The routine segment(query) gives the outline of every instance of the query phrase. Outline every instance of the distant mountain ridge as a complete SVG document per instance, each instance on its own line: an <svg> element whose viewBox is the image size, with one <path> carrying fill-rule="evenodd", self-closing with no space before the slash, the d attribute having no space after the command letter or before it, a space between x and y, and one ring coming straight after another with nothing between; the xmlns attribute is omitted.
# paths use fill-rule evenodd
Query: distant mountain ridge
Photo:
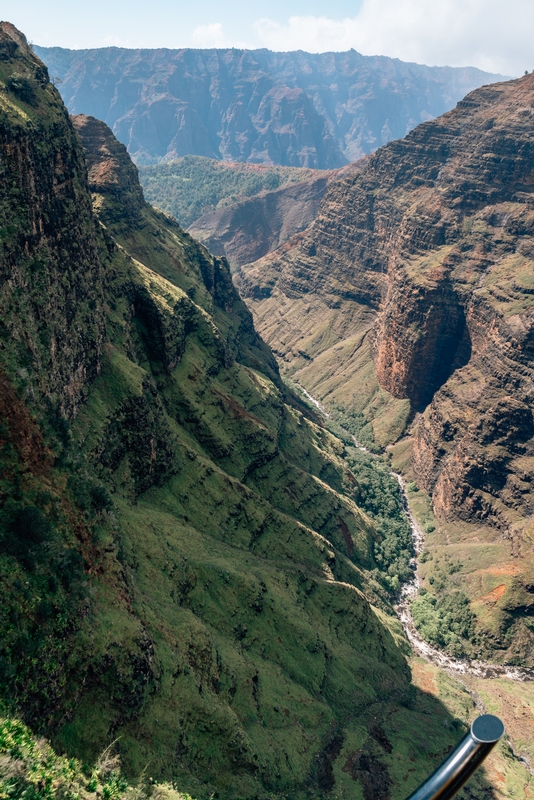
<svg viewBox="0 0 534 800"><path fill-rule="evenodd" d="M263 50L166 50L135 50L116 48L81 50L35 47L35 51L59 80L58 87L70 113L84 113L104 120L138 163L150 163L191 154L236 161L329 169L340 168L394 139L401 138L421 122L443 114L471 90L502 78L473 68L429 67L380 56L364 56L356 52L309 54L302 51L279 53Z"/></svg>

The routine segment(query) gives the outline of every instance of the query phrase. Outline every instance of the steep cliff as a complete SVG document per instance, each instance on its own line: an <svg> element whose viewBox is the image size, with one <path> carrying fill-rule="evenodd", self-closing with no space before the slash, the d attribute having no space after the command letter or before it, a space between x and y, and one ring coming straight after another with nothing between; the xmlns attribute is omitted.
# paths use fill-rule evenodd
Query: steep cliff
<svg viewBox="0 0 534 800"><path fill-rule="evenodd" d="M326 195L316 221L298 243L243 269L236 281L253 309L259 330L291 373L327 405L341 408L360 435L370 437L383 446L398 439L416 415L410 470L419 484L431 495L434 514L442 524L442 538L460 530L465 540L486 542L482 563L461 545L453 554L473 563L464 565L467 585L484 634L503 658L533 660L533 640L529 619L532 586L530 520L533 509L532 464L534 449L532 406L533 351L532 252L533 119L534 75L519 80L482 88L467 96L454 110L417 128L403 140L389 144L370 157L361 174L333 185ZM504 558L507 563L504 581L496 565ZM491 592L494 583L503 589L495 600Z"/></svg>
<svg viewBox="0 0 534 800"><path fill-rule="evenodd" d="M131 50L115 48L82 51L37 47L37 53L62 82L58 85L70 113L86 113L104 119L140 164L192 154L233 161L332 169L356 160L389 141L400 138L420 122L437 116L450 108L471 89L500 78L473 68L427 67L384 57L365 57L353 50L343 53L308 54L303 52L275 53L265 50Z"/></svg>
<svg viewBox="0 0 534 800"><path fill-rule="evenodd" d="M386 534L357 506L362 489L342 457L344 448L282 386L272 354L256 334L250 314L233 287L226 261L210 255L171 219L145 204L126 150L102 122L80 116L73 121L87 153L88 176L79 141L45 69L12 25L0 24L0 120L2 181L0 412L0 699L39 730L52 734L56 746L88 762L116 739L128 774L168 778L197 797L313 797L335 788L340 797L404 795L456 737L450 715L436 702L413 689L386 587L391 561L381 544ZM97 770L85 789L88 797L119 795L122 783L103 787ZM45 791L61 794L52 755ZM19 757L10 792L17 792L28 765ZM81 779L78 767L71 763L72 792Z"/></svg>
<svg viewBox="0 0 534 800"><path fill-rule="evenodd" d="M91 207L83 182L84 158L82 149L72 130L59 95L49 83L46 70L32 55L24 41L17 45L7 28L3 34L3 57L0 62L2 126L0 143L7 156L0 164L0 225L2 232L2 249L0 253L0 279L3 291L0 296L1 332L4 350L7 342L17 342L19 357L40 365L31 376L23 363L19 380L29 392L35 392L68 415L73 414L84 395L87 385L99 374L102 351L104 323L103 311L102 270Z"/></svg>

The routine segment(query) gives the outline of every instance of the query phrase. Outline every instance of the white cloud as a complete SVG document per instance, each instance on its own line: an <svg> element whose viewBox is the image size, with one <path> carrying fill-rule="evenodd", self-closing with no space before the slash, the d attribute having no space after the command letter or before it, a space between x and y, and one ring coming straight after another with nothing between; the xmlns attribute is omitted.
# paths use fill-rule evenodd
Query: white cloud
<svg viewBox="0 0 534 800"><path fill-rule="evenodd" d="M223 47L227 44L222 25L221 23L213 23L197 26L193 32L192 39L193 46L201 48L213 48Z"/></svg>
<svg viewBox="0 0 534 800"><path fill-rule="evenodd" d="M227 37L223 29L222 23L212 23L198 26L194 29L192 36L192 46L200 48L227 48L232 47L246 49L251 49L252 45L241 42L237 42Z"/></svg>
<svg viewBox="0 0 534 800"><path fill-rule="evenodd" d="M323 52L331 50L340 51L347 50L353 47L358 26L358 18L337 21L324 17L302 16L291 16L286 24L280 24L268 18L263 18L257 21L254 26L255 31L263 46L273 50L286 51L300 49L309 52Z"/></svg>
<svg viewBox="0 0 534 800"><path fill-rule="evenodd" d="M113 35L107 35L102 40L102 46L108 47L130 48L134 47L130 40L125 39L121 37ZM143 45L139 43L138 47L142 47Z"/></svg>
<svg viewBox="0 0 534 800"><path fill-rule="evenodd" d="M276 50L289 50L302 49L312 52L348 50L351 46L366 55L376 54L386 55L420 63L458 66L471 65L490 71L511 75L521 74L525 69L534 70L534 3L530 0L454 0L440 0L434 3L427 0L364 0L361 11L356 17L338 21L326 17L292 16L284 25L267 18L255 22L256 35L263 46Z"/></svg>

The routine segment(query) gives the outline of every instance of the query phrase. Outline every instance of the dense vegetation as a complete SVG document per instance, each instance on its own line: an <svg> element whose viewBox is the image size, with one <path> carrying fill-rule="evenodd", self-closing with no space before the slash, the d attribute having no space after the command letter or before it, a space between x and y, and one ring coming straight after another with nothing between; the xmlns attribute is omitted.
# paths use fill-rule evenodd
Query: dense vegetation
<svg viewBox="0 0 534 800"><path fill-rule="evenodd" d="M463 564L458 560L453 560L447 552L440 554L434 554L426 548L419 556L420 565L424 565L424 583L412 604L412 616L416 627L425 640L455 657L472 657L475 653L475 649L485 645L485 632L476 626L476 616L471 609L468 596L463 592L461 574ZM420 491L414 481L407 488L412 497ZM432 533L435 529L433 523L427 522L423 525L426 533Z"/></svg>
<svg viewBox="0 0 534 800"><path fill-rule="evenodd" d="M422 587L418 596L413 602L411 607L414 623L424 639L439 648L456 657L464 657L468 654L466 650L466 643L473 639L475 631L475 616L470 609L468 598L463 591L455 590L437 596Z"/></svg>
<svg viewBox="0 0 534 800"><path fill-rule="evenodd" d="M346 461L357 476L360 491L359 504L374 521L380 537L374 544L374 556L377 566L373 573L376 580L384 585L392 595L396 594L403 583L411 577L412 571L409 564L412 552L412 537L410 527L404 512L398 483L391 473L387 462L352 446L347 446Z"/></svg>
<svg viewBox="0 0 534 800"><path fill-rule="evenodd" d="M155 783L148 775L143 775L135 787L128 783L121 771L120 758L116 752L116 743L113 743L104 750L93 767L84 767L78 759L58 756L46 740L36 738L20 720L9 717L0 718L0 799L5 800L51 800L56 797L66 800L142 800L192 800L189 796L178 792L171 785Z"/></svg>
<svg viewBox="0 0 534 800"><path fill-rule="evenodd" d="M344 459L358 479L358 504L373 520L379 535L373 545L374 558L377 566L372 572L374 580L385 588L393 598L398 592L402 583L410 579L413 571L409 564L413 551L412 534L404 508L398 482L392 474L388 461L379 454L379 448L372 437L372 428L361 414L344 412L336 407L333 411L333 416L324 420L327 428L345 444ZM307 403L307 399L300 386L287 378L287 384ZM366 449L356 446L355 440Z"/></svg>
<svg viewBox="0 0 534 800"><path fill-rule="evenodd" d="M183 227L187 227L204 214L234 202L243 197L249 197L268 191L272 191L293 183L297 183L317 174L316 170L292 167L272 166L260 166L238 163L218 161L201 156L188 155L173 161L147 166L139 166L139 176L147 201L175 217Z"/></svg>

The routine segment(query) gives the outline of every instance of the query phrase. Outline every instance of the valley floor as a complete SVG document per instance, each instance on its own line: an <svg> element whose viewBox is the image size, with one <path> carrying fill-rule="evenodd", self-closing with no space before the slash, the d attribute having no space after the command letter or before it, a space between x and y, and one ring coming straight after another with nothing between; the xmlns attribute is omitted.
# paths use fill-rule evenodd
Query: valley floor
<svg viewBox="0 0 534 800"><path fill-rule="evenodd" d="M492 713L500 717L505 725L506 735L488 758L483 769L483 775L492 787L496 798L530 798L534 785L534 671L517 667L510 667L453 657L428 644L417 631L411 613L410 606L422 582L418 557L425 549L428 536L436 544L431 534L424 534L423 525L428 512L428 500L423 493L406 491L406 483L398 473L391 472L399 481L400 489L406 501L406 512L413 535L416 571L413 579L402 588L397 612L413 651L410 661L413 683L424 693L439 700L453 716L468 724L479 714ZM326 417L330 417L327 408L302 387L292 382L313 406ZM354 439L357 446L369 454L369 451Z"/></svg>

